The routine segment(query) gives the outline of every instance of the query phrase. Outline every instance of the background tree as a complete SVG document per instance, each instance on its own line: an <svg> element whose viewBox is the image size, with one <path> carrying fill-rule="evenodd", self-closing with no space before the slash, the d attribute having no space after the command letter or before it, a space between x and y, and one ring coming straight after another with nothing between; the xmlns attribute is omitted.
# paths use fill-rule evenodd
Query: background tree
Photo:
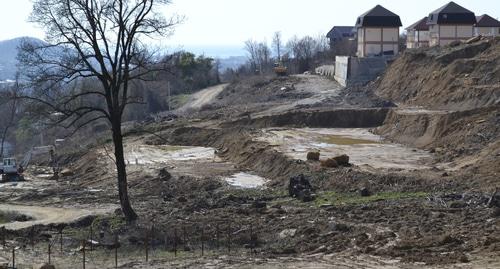
<svg viewBox="0 0 500 269"><path fill-rule="evenodd" d="M10 128L14 127L16 118L19 101L19 89L20 91L19 82L19 74L16 74L16 79L14 85L10 86L7 90L3 91L0 99L7 101L1 106L0 112L1 116L0 120L1 128L0 155L0 160L4 159L6 140L9 134Z"/></svg>
<svg viewBox="0 0 500 269"><path fill-rule="evenodd" d="M130 94L129 89L132 82L138 80L148 80L155 72L165 69L165 64L159 62L155 53L148 50L141 38L168 35L180 20L178 17L167 18L156 12L163 5L170 4L169 0L42 0L33 0L33 9L30 19L46 30L46 43L39 44L27 41L22 45L18 57L25 75L30 82L32 93L27 99L43 104L62 116L56 122L66 127L72 126L77 130L90 123L101 120L108 121L111 129L117 173L118 189L121 208L127 220L135 220L137 216L130 204L128 193L127 175L124 157L123 139L121 127L123 114L127 105L140 102L140 98ZM83 78L93 79L99 82L101 87L96 89L68 88L64 86L76 83Z"/></svg>
<svg viewBox="0 0 500 269"><path fill-rule="evenodd" d="M282 61L281 60L281 56L283 45L282 36L280 31L278 31L273 34L273 47L275 50L275 54L276 52L278 62Z"/></svg>

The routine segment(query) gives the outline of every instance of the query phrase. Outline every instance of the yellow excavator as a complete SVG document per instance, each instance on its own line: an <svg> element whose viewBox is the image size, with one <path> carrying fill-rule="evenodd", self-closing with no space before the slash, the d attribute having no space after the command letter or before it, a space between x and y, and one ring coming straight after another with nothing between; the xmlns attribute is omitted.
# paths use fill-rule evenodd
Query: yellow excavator
<svg viewBox="0 0 500 269"><path fill-rule="evenodd" d="M277 76L286 76L288 75L288 71L287 67L283 65L282 61L280 61L274 64L274 72L275 72Z"/></svg>

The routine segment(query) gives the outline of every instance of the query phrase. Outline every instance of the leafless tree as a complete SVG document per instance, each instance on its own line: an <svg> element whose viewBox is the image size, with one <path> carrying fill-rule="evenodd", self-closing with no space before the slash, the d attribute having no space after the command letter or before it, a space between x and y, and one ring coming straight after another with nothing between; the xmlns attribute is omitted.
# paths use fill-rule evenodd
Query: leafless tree
<svg viewBox="0 0 500 269"><path fill-rule="evenodd" d="M271 52L269 48L265 42L259 42L252 40L247 40L245 43L245 50L249 53L248 58L251 68L256 71L260 74L264 73L268 68L271 58Z"/></svg>
<svg viewBox="0 0 500 269"><path fill-rule="evenodd" d="M274 33L273 38L273 46L277 54L277 58L280 63L281 59L281 54L283 46L282 36L280 31L278 31Z"/></svg>
<svg viewBox="0 0 500 269"><path fill-rule="evenodd" d="M132 81L149 79L151 75L165 68L163 64L159 63L155 53L149 51L147 47L141 40L157 36L168 36L182 18L176 17L166 18L157 12L161 6L169 4L169 0L33 0L33 9L30 20L46 30L46 43L26 42L22 44L18 58L25 76L29 79L33 93L25 98L43 104L60 116L55 122L77 130L90 123L102 120L109 121L113 141L120 203L124 216L130 221L138 218L129 201L126 167L124 157L123 137L121 127L123 114L127 105L140 102L139 98L130 95L129 87ZM75 88L69 90L66 86L83 79L92 79L98 81L102 87L96 89Z"/></svg>
<svg viewBox="0 0 500 269"><path fill-rule="evenodd" d="M8 101L4 104L6 107L6 111L2 113L2 117L4 117L5 121L3 125L3 129L1 134L0 155L0 161L4 157L5 151L5 145L6 139L8 135L9 130L14 126L15 122L19 99L19 89L20 91L19 82L19 75L17 72L14 85L9 88L4 94L5 100Z"/></svg>

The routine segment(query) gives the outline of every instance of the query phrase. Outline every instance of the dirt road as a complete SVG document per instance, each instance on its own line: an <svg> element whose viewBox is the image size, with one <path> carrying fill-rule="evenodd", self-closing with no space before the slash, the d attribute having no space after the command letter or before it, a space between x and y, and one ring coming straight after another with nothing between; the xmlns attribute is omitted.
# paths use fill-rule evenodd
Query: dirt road
<svg viewBox="0 0 500 269"><path fill-rule="evenodd" d="M24 215L34 218L30 221L20 222L13 222L0 225L0 227L4 227L9 230L18 230L30 227L36 225L45 225L63 223L71 223L88 216L97 215L104 215L112 212L116 209L111 207L105 208L91 208L87 209L67 208L46 207L34 206L18 205L0 204L0 211L9 212L14 212L18 214Z"/></svg>
<svg viewBox="0 0 500 269"><path fill-rule="evenodd" d="M224 90L224 88L229 84L221 84L216 86L210 87L193 94L187 104L178 109L178 112L187 112L191 110L196 110L200 109L203 105L209 104L210 102L214 100L217 95Z"/></svg>

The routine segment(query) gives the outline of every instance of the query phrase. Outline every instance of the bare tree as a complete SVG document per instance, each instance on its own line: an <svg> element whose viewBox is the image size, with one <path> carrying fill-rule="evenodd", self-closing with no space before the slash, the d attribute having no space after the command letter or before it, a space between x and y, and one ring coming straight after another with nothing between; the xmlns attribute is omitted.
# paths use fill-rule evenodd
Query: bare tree
<svg viewBox="0 0 500 269"><path fill-rule="evenodd" d="M25 75L29 80L34 93L24 98L43 104L60 116L57 123L77 130L86 125L96 121L105 120L109 122L113 141L120 203L124 216L130 221L138 218L129 201L126 167L124 157L123 137L121 127L123 114L127 105L142 101L130 94L129 87L132 82L138 80L147 80L152 73L163 70L166 66L158 62L155 53L149 51L141 39L171 34L172 28L182 20L177 17L166 18L156 11L160 6L170 4L168 0L33 0L33 9L30 20L45 29L47 43L23 42L18 57ZM101 87L97 89L68 89L64 86L86 78L98 81Z"/></svg>
<svg viewBox="0 0 500 269"><path fill-rule="evenodd" d="M9 130L14 126L18 105L19 85L19 75L17 72L14 85L5 93L7 102L4 104L7 105L7 111L1 114L6 117L5 121L1 135L0 154L0 159L4 158L5 150L5 145L6 139L8 135Z"/></svg>
<svg viewBox="0 0 500 269"><path fill-rule="evenodd" d="M273 38L273 46L277 55L277 58L280 63L281 59L281 54L283 46L282 36L280 31L278 31L274 33Z"/></svg>

